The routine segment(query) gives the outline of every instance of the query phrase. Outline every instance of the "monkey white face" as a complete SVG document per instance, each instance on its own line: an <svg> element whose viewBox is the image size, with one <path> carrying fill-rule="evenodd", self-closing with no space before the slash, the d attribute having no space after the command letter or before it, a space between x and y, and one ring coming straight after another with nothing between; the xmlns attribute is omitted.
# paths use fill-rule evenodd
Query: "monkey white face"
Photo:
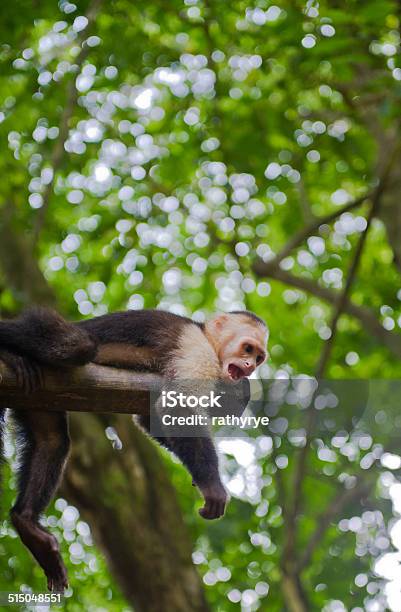
<svg viewBox="0 0 401 612"><path fill-rule="evenodd" d="M250 376L258 366L264 362L267 356L266 348L268 337L268 331L265 326L247 316L225 314L215 317L208 325L209 337L215 348L221 364L223 378L234 381Z"/></svg>

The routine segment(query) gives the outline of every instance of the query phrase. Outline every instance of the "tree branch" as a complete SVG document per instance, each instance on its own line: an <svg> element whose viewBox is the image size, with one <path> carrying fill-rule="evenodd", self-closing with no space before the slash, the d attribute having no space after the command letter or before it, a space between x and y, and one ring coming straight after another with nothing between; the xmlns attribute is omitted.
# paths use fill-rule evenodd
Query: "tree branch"
<svg viewBox="0 0 401 612"><path fill-rule="evenodd" d="M307 600L305 592L298 576L293 574L286 574L284 571L281 580L281 586L286 606L289 612L307 612L311 609Z"/></svg>
<svg viewBox="0 0 401 612"><path fill-rule="evenodd" d="M330 304L336 303L338 299L338 292L320 285L312 279L305 277L297 276L286 271L277 266L259 260L254 263L253 269L256 275L260 277L268 277L288 285L295 287L320 299ZM360 320L365 330L375 337L385 346L391 351L394 356L401 359L401 336L395 332L391 332L385 329L377 318L372 310L364 306L355 305L349 298L345 301L344 312Z"/></svg>
<svg viewBox="0 0 401 612"><path fill-rule="evenodd" d="M330 326L331 334L329 338L324 344L316 369L315 376L317 380L323 378L335 341L339 320L344 311L359 265L373 217L375 216L380 205L381 196L383 191L383 183L380 183L375 192L364 232L360 235L342 291L337 294L337 299L334 303L334 308ZM311 404L308 412L306 426L306 441L304 446L300 451L295 468L293 487L293 502L291 510L288 514L286 537L283 556L283 569L289 574L293 573L298 576L295 548L296 544L297 518L302 503L303 483L307 467L307 460L311 444L311 438L316 419L316 411Z"/></svg>
<svg viewBox="0 0 401 612"><path fill-rule="evenodd" d="M293 235L275 257L271 263L276 265L289 255L293 250L299 246L314 232L318 230L320 226L331 223L342 214L350 211L359 206L372 195L370 194L365 194L340 208L324 216L315 219L309 224L302 228L300 231Z"/></svg>
<svg viewBox="0 0 401 612"><path fill-rule="evenodd" d="M328 340L324 342L318 364L317 364L315 376L317 380L321 379L324 375L334 344L337 332L338 322L343 313L353 284L366 241L372 220L377 211L380 202L381 190L378 189L371 207L364 232L360 235L350 267L348 272L343 290L338 294L330 325L331 334ZM311 440L311 433L313 429L316 416L316 412L313 407L310 407L306 429L307 429L307 434L305 446L301 450L296 469L294 481L294 503L293 512L291 513L292 521L295 525L296 517L298 513L301 502L301 492L303 479L306 467L306 461L310 446Z"/></svg>
<svg viewBox="0 0 401 612"><path fill-rule="evenodd" d="M299 196L300 204L304 221L310 224L314 223L316 220L316 215L313 214L311 203L309 199L307 191L302 177L296 185Z"/></svg>
<svg viewBox="0 0 401 612"><path fill-rule="evenodd" d="M349 503L368 494L373 486L375 481L367 482L362 479L351 489L346 489L342 491L340 495L336 496L328 506L316 519L316 528L309 539L303 554L297 566L297 571L300 572L308 566L310 562L316 547L320 544L325 533L330 524Z"/></svg>
<svg viewBox="0 0 401 612"><path fill-rule="evenodd" d="M331 334L329 338L323 345L322 353L316 369L316 378L321 378L324 374L334 343L337 332L338 322L344 310L346 304L348 300L352 285L355 279L356 274L363 251L371 224L380 204L382 189L380 188L376 192L367 220L366 227L359 239L356 247L354 256L351 263L343 290L339 294L335 309L332 318L330 325Z"/></svg>
<svg viewBox="0 0 401 612"><path fill-rule="evenodd" d="M63 370L43 370L43 387L28 395L23 392L14 375L4 364L0 362L0 399L2 404L15 409L24 409L46 411L56 411L65 410L82 412L144 414L149 412L150 400L149 391L160 389L161 377L155 374L145 373L90 364L83 367L70 368Z"/></svg>

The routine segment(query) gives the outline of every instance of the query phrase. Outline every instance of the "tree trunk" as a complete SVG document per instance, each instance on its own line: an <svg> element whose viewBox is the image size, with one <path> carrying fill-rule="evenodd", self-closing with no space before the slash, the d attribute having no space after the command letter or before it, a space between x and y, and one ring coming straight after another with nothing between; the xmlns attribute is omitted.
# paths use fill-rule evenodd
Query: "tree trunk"
<svg viewBox="0 0 401 612"><path fill-rule="evenodd" d="M8 203L0 209L0 260L1 270L8 286L12 291L15 297L21 304L28 305L34 303L55 306L56 302L55 296L48 284L32 254L27 236L20 232L15 231L12 222L14 210L12 203Z"/></svg>
<svg viewBox="0 0 401 612"><path fill-rule="evenodd" d="M72 437L75 441L63 485L63 491L68 499L78 507L83 517L92 527L96 541L105 553L110 568L128 601L133 604L136 612L206 612L208 608L203 595L198 574L192 563L190 539L182 518L174 490L166 475L163 463L153 444L132 422L132 417L119 415L106 420L114 426L122 443L122 450L113 450L104 432L105 424L98 415L86 414L73 419L71 425Z"/></svg>

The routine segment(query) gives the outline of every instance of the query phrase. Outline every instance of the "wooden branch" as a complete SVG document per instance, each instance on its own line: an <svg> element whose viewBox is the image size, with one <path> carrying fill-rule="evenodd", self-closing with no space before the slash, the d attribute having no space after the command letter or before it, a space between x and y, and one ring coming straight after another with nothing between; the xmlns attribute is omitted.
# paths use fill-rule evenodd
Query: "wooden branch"
<svg viewBox="0 0 401 612"><path fill-rule="evenodd" d="M0 401L2 407L42 411L78 411L83 412L145 414L149 413L150 399L150 391L160 388L161 379L159 375L90 364L85 366L60 370L43 369L43 387L32 393L27 394L20 388L12 371L0 361Z"/></svg>

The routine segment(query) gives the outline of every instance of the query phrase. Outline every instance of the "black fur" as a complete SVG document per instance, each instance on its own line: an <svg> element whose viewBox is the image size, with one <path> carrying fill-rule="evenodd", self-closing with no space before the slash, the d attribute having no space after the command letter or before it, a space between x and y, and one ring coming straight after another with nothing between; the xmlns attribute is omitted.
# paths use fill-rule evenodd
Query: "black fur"
<svg viewBox="0 0 401 612"><path fill-rule="evenodd" d="M199 510L199 514L206 519L213 519L221 517L224 513L228 498L226 491L220 480L218 465L218 457L212 439L208 436L196 437L155 437L159 443L177 456L188 470L192 477L192 484L200 489L205 499L205 506ZM137 420L140 425L150 434L150 419L148 415L140 415Z"/></svg>
<svg viewBox="0 0 401 612"><path fill-rule="evenodd" d="M56 312L42 308L34 308L27 311L14 321L0 321L0 346L35 361L40 364L50 366L80 365L87 363L93 359L96 353L97 346L93 337L75 324L67 322Z"/></svg>
<svg viewBox="0 0 401 612"><path fill-rule="evenodd" d="M66 570L60 554L57 539L45 530L38 522L41 514L49 503L58 485L69 450L69 440L66 413L34 413L13 411L13 418L16 425L19 456L18 485L18 497L11 511L12 522L21 539L41 566L47 576L48 588L52 591L62 591L68 586Z"/></svg>
<svg viewBox="0 0 401 612"><path fill-rule="evenodd" d="M265 328L267 327L265 321L252 312L247 310L241 311L237 310L239 311L232 311L228 314L241 315L243 315L249 317L252 321L257 323L261 325Z"/></svg>
<svg viewBox="0 0 401 612"><path fill-rule="evenodd" d="M131 344L137 347L148 347L156 351L159 371L163 371L164 367L168 362L172 353L176 350L180 336L184 328L190 325L202 326L188 318L164 311L148 309L150 310L136 310L112 313L79 322L76 324L80 330L86 330L98 345L110 343L116 343Z"/></svg>

